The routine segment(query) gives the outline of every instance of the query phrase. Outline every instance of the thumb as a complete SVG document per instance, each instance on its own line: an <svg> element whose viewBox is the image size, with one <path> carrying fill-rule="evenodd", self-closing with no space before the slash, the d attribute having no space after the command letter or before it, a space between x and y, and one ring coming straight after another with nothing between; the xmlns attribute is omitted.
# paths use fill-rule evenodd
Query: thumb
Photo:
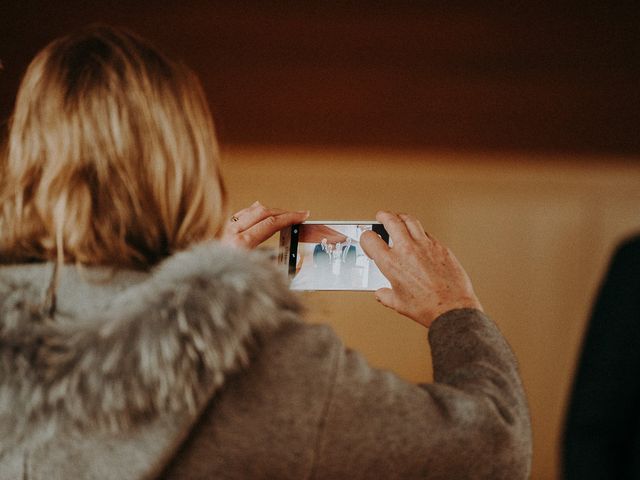
<svg viewBox="0 0 640 480"><path fill-rule="evenodd" d="M377 300L385 306L392 309L396 310L395 305L395 292L390 288L379 288L374 294Z"/></svg>
<svg viewBox="0 0 640 480"><path fill-rule="evenodd" d="M375 261L382 255L389 250L389 246L381 239L379 235L378 235L372 231L365 231L360 238L360 245L367 256Z"/></svg>

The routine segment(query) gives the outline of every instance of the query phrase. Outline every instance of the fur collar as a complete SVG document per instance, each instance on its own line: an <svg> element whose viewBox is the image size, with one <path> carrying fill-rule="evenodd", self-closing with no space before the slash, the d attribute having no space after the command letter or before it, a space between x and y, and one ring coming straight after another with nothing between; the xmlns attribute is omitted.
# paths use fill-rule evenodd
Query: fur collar
<svg viewBox="0 0 640 480"><path fill-rule="evenodd" d="M74 319L70 322L49 321L38 311L43 297L28 282L18 284L0 275L0 434L24 432L31 428L55 427L61 424L82 428L98 428L116 432L155 418L166 412L195 414L203 403L223 385L228 375L247 365L254 342L284 322L297 321L301 308L296 298L288 289L284 276L268 265L263 255L237 251L211 243L175 255L160 264L145 281L121 292L98 319Z"/></svg>

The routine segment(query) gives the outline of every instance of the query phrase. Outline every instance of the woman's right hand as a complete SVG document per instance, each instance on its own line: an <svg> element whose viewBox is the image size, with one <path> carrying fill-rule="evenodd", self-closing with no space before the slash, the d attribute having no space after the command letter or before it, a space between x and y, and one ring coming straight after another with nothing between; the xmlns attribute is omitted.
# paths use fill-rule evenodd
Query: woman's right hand
<svg viewBox="0 0 640 480"><path fill-rule="evenodd" d="M427 234L418 220L408 215L381 211L375 217L384 225L392 240L393 246L388 246L375 232L366 232L361 235L360 243L366 254L375 261L379 268L391 284L392 288L381 288L375 292L376 297L381 303L427 327L440 315L450 310L461 308L483 309L473 290L472 284L466 272L449 249Z"/></svg>
<svg viewBox="0 0 640 480"><path fill-rule="evenodd" d="M282 229L297 223L303 223L309 216L309 211L300 211L294 212L265 206L257 201L250 206L235 213L224 227L220 240L224 244L240 248L253 249Z"/></svg>

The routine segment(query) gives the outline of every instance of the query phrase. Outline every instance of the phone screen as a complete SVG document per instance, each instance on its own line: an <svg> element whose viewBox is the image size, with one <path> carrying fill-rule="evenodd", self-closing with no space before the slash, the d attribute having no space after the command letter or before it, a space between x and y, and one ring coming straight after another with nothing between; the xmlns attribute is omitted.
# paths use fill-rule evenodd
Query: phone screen
<svg viewBox="0 0 640 480"><path fill-rule="evenodd" d="M365 254L360 245L360 237L367 229L376 232L385 242L389 243L389 237L383 225L375 223L343 223L325 223L309 223L294 225L290 231L290 243L288 259L288 268L292 290L376 290L382 287L390 287L389 283L373 261Z"/></svg>

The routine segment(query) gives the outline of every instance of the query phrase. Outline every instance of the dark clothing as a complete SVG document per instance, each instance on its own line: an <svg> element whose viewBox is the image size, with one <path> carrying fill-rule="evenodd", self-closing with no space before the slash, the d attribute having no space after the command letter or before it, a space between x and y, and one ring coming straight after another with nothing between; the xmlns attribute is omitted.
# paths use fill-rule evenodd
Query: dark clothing
<svg viewBox="0 0 640 480"><path fill-rule="evenodd" d="M640 479L640 236L620 246L616 253L604 281L588 326L569 408L564 439L564 474L567 479Z"/></svg>
<svg viewBox="0 0 640 480"><path fill-rule="evenodd" d="M356 263L357 255L355 246L351 245L345 245L342 249L342 258L343 262L348 266L354 266Z"/></svg>
<svg viewBox="0 0 640 480"><path fill-rule="evenodd" d="M321 244L317 244L314 249L313 256L313 260L314 266L324 268L328 268L330 265L330 256L323 248Z"/></svg>

